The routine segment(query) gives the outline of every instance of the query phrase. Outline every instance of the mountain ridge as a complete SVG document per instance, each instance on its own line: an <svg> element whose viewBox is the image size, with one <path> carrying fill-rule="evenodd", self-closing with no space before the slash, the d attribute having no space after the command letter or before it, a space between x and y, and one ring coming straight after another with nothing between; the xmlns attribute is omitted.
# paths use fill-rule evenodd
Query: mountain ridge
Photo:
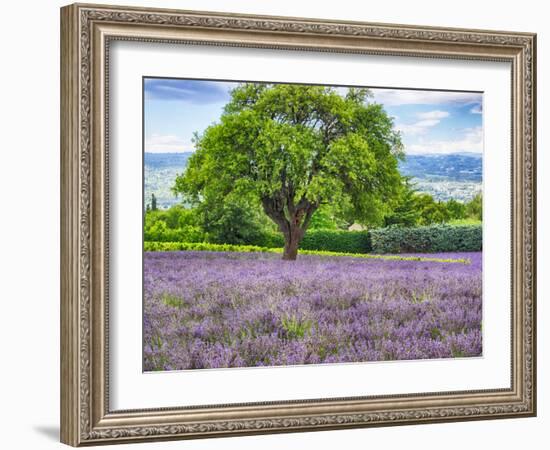
<svg viewBox="0 0 550 450"><path fill-rule="evenodd" d="M461 201L469 201L482 190L482 155L477 153L461 152L447 154L443 153L433 154L406 154L404 160L399 162L399 170L402 175L410 178L413 185L420 192L425 192L433 195L436 200L446 201L450 199ZM182 173L193 152L182 152L160 153L144 152L144 204L150 203L152 192L157 198L157 204L159 208L167 208L179 202L170 190L178 173Z"/></svg>

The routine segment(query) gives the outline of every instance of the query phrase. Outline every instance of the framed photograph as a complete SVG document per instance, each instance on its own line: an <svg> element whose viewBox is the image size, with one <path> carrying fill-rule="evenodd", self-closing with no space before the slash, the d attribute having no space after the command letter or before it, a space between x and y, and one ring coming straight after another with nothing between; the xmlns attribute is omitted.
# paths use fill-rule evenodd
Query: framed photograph
<svg viewBox="0 0 550 450"><path fill-rule="evenodd" d="M61 8L61 441L72 446L98 444L534 416L536 412L535 256L536 36L531 33L457 29L76 4Z"/></svg>

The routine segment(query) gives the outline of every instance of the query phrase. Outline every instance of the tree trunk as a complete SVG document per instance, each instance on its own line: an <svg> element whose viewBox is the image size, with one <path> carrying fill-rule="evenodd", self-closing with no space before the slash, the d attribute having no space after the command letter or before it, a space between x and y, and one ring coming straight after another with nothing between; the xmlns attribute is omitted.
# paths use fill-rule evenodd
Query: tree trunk
<svg viewBox="0 0 550 450"><path fill-rule="evenodd" d="M284 250L282 259L285 260L293 261L297 259L298 249L298 242L285 242Z"/></svg>
<svg viewBox="0 0 550 450"><path fill-rule="evenodd" d="M299 228L292 227L289 233L285 233L285 242L283 254L283 260L293 261L297 259L298 249L301 239L303 236L303 231Z"/></svg>
<svg viewBox="0 0 550 450"><path fill-rule="evenodd" d="M278 226L279 230L283 233L285 241L283 255L283 260L293 261L297 259L299 245L308 227L313 214L319 206L319 204L309 202L304 196L296 206L292 196L286 198L282 195L274 197L262 197L261 200L264 211Z"/></svg>

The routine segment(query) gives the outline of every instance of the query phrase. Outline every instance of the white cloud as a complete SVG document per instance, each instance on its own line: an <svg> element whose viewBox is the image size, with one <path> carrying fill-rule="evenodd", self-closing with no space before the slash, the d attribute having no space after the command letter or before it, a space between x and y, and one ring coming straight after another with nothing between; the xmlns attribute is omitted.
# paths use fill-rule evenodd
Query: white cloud
<svg viewBox="0 0 550 450"><path fill-rule="evenodd" d="M427 112L417 113L416 116L419 120L417 122L410 124L396 124L396 128L400 131L406 136L423 134L427 132L429 128L433 127L440 123L441 119L451 116L449 112L437 110Z"/></svg>
<svg viewBox="0 0 550 450"><path fill-rule="evenodd" d="M460 139L435 141L434 140L422 142L405 146L406 153L413 154L446 154L464 152L482 153L483 149L483 136L482 127L466 128L463 135Z"/></svg>
<svg viewBox="0 0 550 450"><path fill-rule="evenodd" d="M434 91L418 90L395 89L372 89L375 101L387 106L393 106L409 104L445 104L449 103L462 104L479 103L482 97L482 93L460 92Z"/></svg>
<svg viewBox="0 0 550 450"><path fill-rule="evenodd" d="M439 120L450 116L450 113L446 111L436 110L435 111L431 111L427 112L419 113L417 115L420 119L431 120Z"/></svg>
<svg viewBox="0 0 550 450"><path fill-rule="evenodd" d="M482 114L482 107L481 103L479 103L475 105L470 109L470 113L475 114Z"/></svg>
<svg viewBox="0 0 550 450"><path fill-rule="evenodd" d="M189 142L176 135L168 135L152 134L145 142L145 152L152 153L170 153L181 152L194 151L194 146Z"/></svg>
<svg viewBox="0 0 550 450"><path fill-rule="evenodd" d="M440 120L425 120L421 121L411 124L397 124L396 126L397 130L402 132L402 134L406 136L409 135L415 135L422 134L426 133L428 129L438 124Z"/></svg>

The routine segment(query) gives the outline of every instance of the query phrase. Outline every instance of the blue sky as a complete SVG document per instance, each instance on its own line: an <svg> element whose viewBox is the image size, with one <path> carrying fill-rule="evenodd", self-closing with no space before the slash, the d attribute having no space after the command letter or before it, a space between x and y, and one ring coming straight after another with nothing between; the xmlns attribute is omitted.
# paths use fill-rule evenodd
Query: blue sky
<svg viewBox="0 0 550 450"><path fill-rule="evenodd" d="M482 153L483 148L482 125L482 94L476 93L370 88L374 97L368 101L381 103L389 115L393 116L396 128L401 131L406 154L435 154L465 152ZM147 78L144 82L145 151L158 153L194 151L192 138L195 132L201 132L207 127L218 120L224 105L229 101L229 91L238 83L211 81L162 79ZM344 95L346 88L337 88Z"/></svg>

